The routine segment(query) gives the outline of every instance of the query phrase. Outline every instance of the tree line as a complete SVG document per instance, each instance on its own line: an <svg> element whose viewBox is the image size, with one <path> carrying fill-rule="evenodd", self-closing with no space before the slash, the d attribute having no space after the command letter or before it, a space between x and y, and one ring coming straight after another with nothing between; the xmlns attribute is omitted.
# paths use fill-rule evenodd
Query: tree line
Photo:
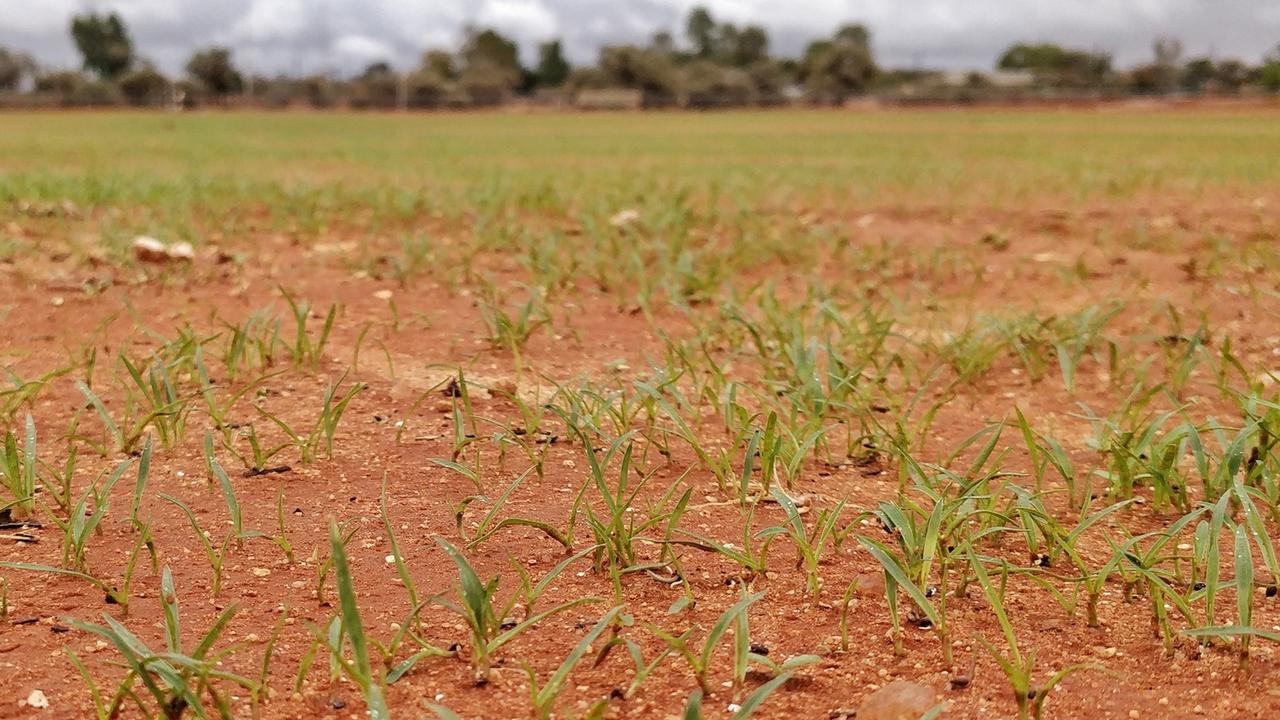
<svg viewBox="0 0 1280 720"><path fill-rule="evenodd" d="M414 69L400 73L385 62L373 63L354 77L338 78L323 74L266 77L240 71L230 48L212 47L193 52L180 77L169 77L140 56L123 19L117 13L76 15L68 29L83 62L79 70L47 70L27 55L0 46L0 105L101 106L224 105L342 107L376 109L492 106L512 101L665 107L712 107L777 105L787 103L839 104L870 93L888 99L993 99L1188 94L1235 95L1248 92L1280 93L1280 44L1256 66L1235 58L1185 57L1181 43L1172 37L1155 40L1151 61L1125 70L1114 68L1110 54L1063 47L1052 43L1018 43L1001 53L991 74L882 69L875 59L870 30L860 23L841 26L829 37L811 41L799 57L772 56L766 28L718 21L705 7L689 12L680 39L665 31L655 33L647 43L603 46L594 65L573 68L557 39L539 44L534 66L523 66L516 41L491 28L468 28L460 48L428 50Z"/></svg>

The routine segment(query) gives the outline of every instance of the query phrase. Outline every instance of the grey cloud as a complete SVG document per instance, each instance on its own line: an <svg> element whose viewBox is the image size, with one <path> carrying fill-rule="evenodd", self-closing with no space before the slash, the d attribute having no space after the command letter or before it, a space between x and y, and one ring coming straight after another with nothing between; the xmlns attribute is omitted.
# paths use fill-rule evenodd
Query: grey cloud
<svg viewBox="0 0 1280 720"><path fill-rule="evenodd" d="M194 48L222 43L234 48L239 64L257 73L354 73L373 59L384 59L400 67L411 67L425 48L456 47L467 24L493 25L519 39L526 61L532 61L538 41L561 37L572 62L593 62L601 45L645 41L657 29L676 33L693 0L224 0L217 2L183 0L0 0L0 44L28 51L49 67L73 67L78 60L66 33L70 15L89 7L118 10L130 25L141 54L170 72L178 72ZM775 54L798 54L809 40L826 35L842 22L865 22L872 28L879 57L885 65L987 69L1002 48L1017 40L1048 40L1113 53L1122 66L1149 58L1152 39L1165 34L1183 38L1189 55L1208 53L1254 61L1280 42L1280 6L1273 0L915 0L705 0L716 17L734 22L763 24L770 30Z"/></svg>

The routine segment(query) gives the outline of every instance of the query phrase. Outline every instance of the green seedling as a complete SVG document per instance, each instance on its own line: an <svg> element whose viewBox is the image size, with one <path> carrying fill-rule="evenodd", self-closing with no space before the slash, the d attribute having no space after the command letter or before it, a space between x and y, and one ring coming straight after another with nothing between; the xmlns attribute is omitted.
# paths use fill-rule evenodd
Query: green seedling
<svg viewBox="0 0 1280 720"><path fill-rule="evenodd" d="M533 716L539 720L549 720L553 716L554 706L565 685L572 670L591 648L592 644L608 629L613 626L623 607L619 606L612 609L599 619L591 629L581 639L548 680L544 684L539 684L536 672L529 666L525 665L525 671L529 679L531 704L533 708Z"/></svg>
<svg viewBox="0 0 1280 720"><path fill-rule="evenodd" d="M245 472L251 476L286 470L289 466L272 465L273 458L284 450L294 445L294 441L290 440L273 445L264 445L255 425L251 423L245 423L241 428L242 433L249 445L250 453L248 457L238 452L232 443L230 438L224 435L222 439L223 447L234 454L245 468Z"/></svg>
<svg viewBox="0 0 1280 720"><path fill-rule="evenodd" d="M766 572L768 565L768 553L771 545L777 538L788 535L788 530L782 526L772 526L754 532L754 515L757 504L753 503L748 505L743 517L741 545L721 542L711 537L681 528L677 528L674 533L682 538L668 540L673 545L692 547L702 551L716 553L736 563L742 570L742 579L749 584Z"/></svg>
<svg viewBox="0 0 1280 720"><path fill-rule="evenodd" d="M251 312L241 325L233 325L223 321L225 340L221 351L220 358L229 380L235 380L245 370L261 372L275 364L277 351L284 344L280 337L280 319L268 309Z"/></svg>
<svg viewBox="0 0 1280 720"><path fill-rule="evenodd" d="M504 630L504 622L513 608L518 594L500 608L495 601L499 578L494 578L487 583L482 582L464 555L445 539L437 536L436 540L456 566L460 576L458 602L437 596L432 601L459 615L467 626L471 655L470 660L477 682L487 682L494 654L509 642L545 619L582 604L599 602L598 598L586 597L564 602L549 609L529 616Z"/></svg>
<svg viewBox="0 0 1280 720"><path fill-rule="evenodd" d="M1080 550L1080 542L1086 532L1104 518L1132 504L1133 500L1125 500L1111 505L1084 517L1070 531L1056 518L1042 509L1028 514L1024 517L1035 525L1046 540L1047 550L1047 564L1052 568L1063 556L1077 572L1079 586L1086 593L1086 611L1088 627L1099 628L1098 604L1109 577L1116 572L1122 557L1113 553L1107 561L1099 565L1092 564Z"/></svg>
<svg viewBox="0 0 1280 720"><path fill-rule="evenodd" d="M34 380L25 380L20 377L10 368L6 366L2 369L8 377L11 387L7 389L0 390L0 418L7 424L12 424L19 410L25 407L31 407L40 394L52 380L70 373L76 368L74 363L65 367L50 371Z"/></svg>
<svg viewBox="0 0 1280 720"><path fill-rule="evenodd" d="M90 697L94 710L94 716L96 720L112 720L119 711L119 704L104 696L97 682L78 655L68 646L64 646L64 650L72 664L76 669ZM145 708L141 709L146 712Z"/></svg>
<svg viewBox="0 0 1280 720"><path fill-rule="evenodd" d="M285 556L286 560L289 565L293 565L295 561L294 551L292 543L289 541L286 530L284 504L284 490L282 486L278 491L276 504L277 516L277 530L276 535L268 538L277 545Z"/></svg>
<svg viewBox="0 0 1280 720"><path fill-rule="evenodd" d="M507 527L528 527L540 531L558 543L567 551L572 551L572 541L560 530L546 522L530 518L512 517L497 520L497 516L512 494L523 482L535 468L531 467L518 475L497 498L493 500L490 509L474 527L469 538L464 526L465 512L472 504L489 501L484 495L471 495L463 498L454 508L455 522L459 535L466 543L466 549L472 549ZM434 460L446 468L455 464L442 460Z"/></svg>
<svg viewBox="0 0 1280 720"><path fill-rule="evenodd" d="M328 647L332 661L336 660L348 678L352 680L363 694L371 720L389 720L390 713L386 703L382 677L374 673L369 658L368 645L355 593L353 579L345 548L345 542L336 522L331 520L329 527L330 549L339 599L341 631L336 639L331 631L328 636ZM343 647L345 637L350 646L352 658L348 659Z"/></svg>
<svg viewBox="0 0 1280 720"><path fill-rule="evenodd" d="M253 700L255 707L260 706L268 699L270 692L269 682L271 665L273 660L276 646L290 616L290 611L287 605L281 613L271 634L268 638L263 651L263 658L253 695Z"/></svg>
<svg viewBox="0 0 1280 720"><path fill-rule="evenodd" d="M812 530L806 528L798 507L788 495L778 488L774 488L771 495L785 513L787 520L784 526L791 541L797 551L797 567L802 567L805 572L807 588L812 602L816 604L819 600L822 588L822 583L819 573L819 563L826 546L835 536L835 527L845 503L841 501L833 508L823 510L817 514Z"/></svg>
<svg viewBox="0 0 1280 720"><path fill-rule="evenodd" d="M523 600L526 617L532 615L535 607L539 600L557 577L571 565L584 558L595 553L597 549L594 545L583 549L563 559L544 575L535 583L520 562L513 558L511 563L514 570L520 578L520 596Z"/></svg>
<svg viewBox="0 0 1280 720"><path fill-rule="evenodd" d="M78 465L80 444L76 442L77 436L77 428L80 416L78 411L72 418L64 435L67 440L66 456L60 467L53 464L40 462L43 472L38 471L37 475L42 487L53 499L58 509L69 516L72 510L73 496L73 484Z"/></svg>
<svg viewBox="0 0 1280 720"><path fill-rule="evenodd" d="M233 530L233 536L238 547L242 546L244 539L264 536L260 531L246 532L243 527L242 511L231 480L219 462L214 451L213 436L211 432L206 432L203 450L206 469L210 478L216 481L220 490L230 518Z"/></svg>
<svg viewBox="0 0 1280 720"><path fill-rule="evenodd" d="M315 596L322 605L327 603L325 588L327 578L334 565L334 559L331 553L323 562L317 562ZM359 524L351 523L351 530L343 528L344 532L342 538L343 546L347 545L354 536L360 529ZM312 555L312 561L317 559L318 551L313 548ZM340 617L334 620L340 621Z"/></svg>
<svg viewBox="0 0 1280 720"><path fill-rule="evenodd" d="M224 560L233 542L237 541L238 535L235 531L228 533L220 544L215 544L208 532L202 528L190 507L180 500L172 496L162 493L158 496L177 507L186 515L198 541L203 548L212 572L212 579L210 591L211 597L216 598L220 593Z"/></svg>
<svg viewBox="0 0 1280 720"><path fill-rule="evenodd" d="M1004 609L1004 582L1008 577L1007 569L1002 573L1000 587L993 584L983 565L983 561L969 549L970 565L975 572L976 580L982 588L999 623L1005 642L1005 651L1001 650L981 636L974 637L991 655L1005 675L1013 691L1018 711L1019 720L1041 719L1045 703L1051 691L1065 678L1083 669L1101 669L1096 666L1084 664L1070 666L1056 672L1042 685L1034 688L1031 683L1034 670L1034 653L1021 651L1015 633Z"/></svg>
<svg viewBox="0 0 1280 720"><path fill-rule="evenodd" d="M678 488L675 484L655 502L647 517L639 521L639 513L631 512L641 491L657 470L632 479L633 444L629 434L613 441L602 460L590 444L583 445L590 471L590 481L604 505L604 513L597 514L590 504L575 504L574 512L584 511L597 547L595 563L598 570L606 570L612 580L615 598L621 598L621 577L625 574L663 569L665 562L642 563L636 549L648 530L665 524L672 525L687 508L690 495L687 491L672 504L672 495ZM616 483L610 483L607 476L607 466L622 448Z"/></svg>
<svg viewBox="0 0 1280 720"><path fill-rule="evenodd" d="M77 387L97 413L114 447L121 450L127 450L124 433L115 422L102 401L84 381L77 379L75 382Z"/></svg>
<svg viewBox="0 0 1280 720"><path fill-rule="evenodd" d="M160 596L166 649L161 652L152 651L134 634L110 616L103 615L104 625L69 619L67 624L105 639L122 658L126 672L108 706L108 717L116 717L126 699L135 701L146 715L178 720L189 710L199 717L207 717L203 699L206 695L220 718L232 718L231 698L219 687L228 683L255 693L255 681L221 669L222 660L231 650L215 652L214 646L225 630L236 609L233 605L222 611L190 652L183 650L179 605L171 574L167 567L162 571ZM134 688L140 682L151 698L154 709L146 707ZM91 684L90 688L99 709L103 706L95 686Z"/></svg>
<svg viewBox="0 0 1280 720"><path fill-rule="evenodd" d="M116 466L104 483L92 482L85 491L65 522L58 521L64 533L62 565L67 569L86 571L85 554L90 538L98 529L109 508L111 491L132 463L132 459L127 459Z"/></svg>
<svg viewBox="0 0 1280 720"><path fill-rule="evenodd" d="M479 304L480 313L488 331L489 342L492 346L511 352L514 357L518 376L521 365L521 354L534 333L542 327L550 324L551 318L540 295L531 291L527 300L513 313L508 313L504 306L504 302L491 284Z"/></svg>
<svg viewBox="0 0 1280 720"><path fill-rule="evenodd" d="M735 643L733 651L735 680L745 676L749 653L749 639L742 631L746 623L740 619L752 605L765 595L761 593L745 594L719 617L703 641L700 647L690 643L695 628L691 628L678 636L654 624L645 624L646 628L665 643L684 659L692 671L700 689L709 694L713 658L725 634L732 628L735 634Z"/></svg>
<svg viewBox="0 0 1280 720"><path fill-rule="evenodd" d="M17 570L47 573L84 580L105 594L109 603L119 605L127 616L128 598L111 584L85 572L34 563L0 561L0 567Z"/></svg>
<svg viewBox="0 0 1280 720"><path fill-rule="evenodd" d="M615 636L605 646L597 656L596 666L600 663L612 647L620 643L624 646L634 665L635 674L623 694L624 699L631 699L644 683L652 674L675 651L672 646L667 645L649 661L645 661L640 645L628 638Z"/></svg>
<svg viewBox="0 0 1280 720"><path fill-rule="evenodd" d="M223 399L219 400L216 387L203 363L203 354L201 349L196 356L196 365L199 382L199 393L205 404L205 409L215 429L223 433L224 438L228 437L231 424L229 418L231 412L240 400L257 390L268 380L282 374L284 369L260 375Z"/></svg>
<svg viewBox="0 0 1280 720"><path fill-rule="evenodd" d="M333 442L337 427L351 400L368 387L363 383L358 382L351 385L344 394L339 395L338 390L346 376L345 372L337 381L327 386L323 396L321 411L313 425L306 435L302 435L281 419L259 406L254 407L259 413L277 425L291 440L299 452L302 462L311 463L320 457L321 452L330 459L333 453Z"/></svg>
<svg viewBox="0 0 1280 720"><path fill-rule="evenodd" d="M146 532L147 524L139 517L148 479L152 455L152 445L151 438L149 435L139 457L138 470L131 499L130 510L130 522L134 529L140 532Z"/></svg>
<svg viewBox="0 0 1280 720"><path fill-rule="evenodd" d="M324 319L318 335L313 338L307 326L313 309L308 301L297 299L282 287L279 289L289 307L295 323L295 331L293 342L284 346L294 365L301 368L318 369L321 360L336 318L337 306L331 305Z"/></svg>
<svg viewBox="0 0 1280 720"><path fill-rule="evenodd" d="M11 499L10 511L21 519L34 517L35 510L38 461L36 450L36 431L34 421L31 415L27 414L22 435L21 450L17 439L11 430L5 433L3 444L0 448L0 477Z"/></svg>
<svg viewBox="0 0 1280 720"><path fill-rule="evenodd" d="M1043 491L1045 478L1048 468L1052 467L1066 484L1069 503L1074 507L1084 502L1077 492L1075 466L1068 453L1056 439L1034 430L1020 409L1015 406L1015 415L1030 459L1036 490Z"/></svg>
<svg viewBox="0 0 1280 720"><path fill-rule="evenodd" d="M123 434L121 449L130 453L148 427L153 428L163 447L173 447L181 442L185 434L186 422L193 406L194 394L180 392L174 378L173 367L158 358L141 368L122 353L118 358L133 385L125 387L125 418L132 421L126 423L127 431Z"/></svg>
<svg viewBox="0 0 1280 720"><path fill-rule="evenodd" d="M412 608L408 617L399 624L399 628L390 641L384 645L375 639L371 640L379 651L388 670L386 681L388 685L395 682L410 670L422 659L434 656L443 657L455 655L450 651L441 649L422 640L413 629L419 626L418 614L428 603L419 601L416 586L401 553L399 543L387 510L386 479L384 475L380 497L380 508L383 525L391 547L393 561L402 584L405 588ZM402 662L395 664L395 660L401 647L406 640L411 640L418 646L417 650Z"/></svg>
<svg viewBox="0 0 1280 720"><path fill-rule="evenodd" d="M940 610L929 598L928 588L923 588L914 581L901 561L893 555L889 548L874 540L859 536L858 541L877 561L883 567L885 592L890 612L895 653L900 656L905 654L902 642L902 626L898 608L898 589L902 589L927 620L939 639L945 665L952 665L952 655L945 612ZM847 640L842 635L842 643L847 646ZM939 600L944 601L945 597L940 594Z"/></svg>
<svg viewBox="0 0 1280 720"><path fill-rule="evenodd" d="M1194 623L1194 617L1187 599L1171 585L1172 572L1162 566L1165 557L1162 553L1166 544L1171 541L1181 527L1197 517L1201 513L1197 512L1185 516L1164 532L1147 533L1134 537L1119 545L1113 545L1113 551L1122 559L1117 569L1125 574L1131 587L1138 585L1144 586L1150 602L1153 633L1163 641L1166 655L1172 655L1175 636L1168 610L1174 609L1188 622ZM1148 540L1152 541L1146 548L1142 547L1141 543Z"/></svg>
<svg viewBox="0 0 1280 720"><path fill-rule="evenodd" d="M747 696L730 717L730 720L748 720L755 712L772 693L792 679L792 674L783 674L769 680ZM704 692L703 688L697 688L691 695L681 716L682 720L703 720L702 703ZM931 716L920 720L932 720Z"/></svg>

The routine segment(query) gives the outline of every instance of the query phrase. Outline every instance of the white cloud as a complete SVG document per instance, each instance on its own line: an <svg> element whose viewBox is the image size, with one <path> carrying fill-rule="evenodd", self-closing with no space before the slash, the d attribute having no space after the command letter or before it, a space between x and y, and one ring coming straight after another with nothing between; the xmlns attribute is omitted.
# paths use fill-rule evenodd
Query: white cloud
<svg viewBox="0 0 1280 720"><path fill-rule="evenodd" d="M334 50L341 55L363 64L379 61L385 61L393 56L392 48L384 41L360 35L347 35L338 39L334 44Z"/></svg>
<svg viewBox="0 0 1280 720"><path fill-rule="evenodd" d="M556 35L559 25L557 17L547 5L539 0L492 0L486 2L475 18L476 25L491 25L501 31L523 36L546 39Z"/></svg>
<svg viewBox="0 0 1280 720"><path fill-rule="evenodd" d="M249 41L286 40L296 37L302 33L308 24L309 14L304 0L273 0L269 2L254 2L248 11L235 22L231 33L235 38Z"/></svg>

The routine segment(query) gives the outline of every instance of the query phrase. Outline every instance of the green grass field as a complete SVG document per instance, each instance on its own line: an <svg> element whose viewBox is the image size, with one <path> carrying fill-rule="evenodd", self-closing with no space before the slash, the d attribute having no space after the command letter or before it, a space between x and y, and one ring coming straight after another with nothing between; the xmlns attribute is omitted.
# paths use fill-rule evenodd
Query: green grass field
<svg viewBox="0 0 1280 720"><path fill-rule="evenodd" d="M274 210L301 214L363 210L391 218L423 210L461 216L485 208L558 212L646 199L657 204L716 198L723 204L907 203L1000 205L1045 198L1074 201L1264 185L1277 180L1280 131L1272 114L1252 112L1160 112L940 111L908 112L796 112L560 115L556 114L364 115L340 114L16 114L0 117L0 148L6 197L125 207L140 205L177 223L189 212L271 204Z"/></svg>
<svg viewBox="0 0 1280 720"><path fill-rule="evenodd" d="M847 717L894 680L919 684L913 717L1256 717L1272 709L1280 668L1280 311L1280 114L1237 110L976 110L598 114L0 114L0 571L0 696L48 703L54 717L454 717ZM135 236L194 245L188 260L138 253Z"/></svg>

